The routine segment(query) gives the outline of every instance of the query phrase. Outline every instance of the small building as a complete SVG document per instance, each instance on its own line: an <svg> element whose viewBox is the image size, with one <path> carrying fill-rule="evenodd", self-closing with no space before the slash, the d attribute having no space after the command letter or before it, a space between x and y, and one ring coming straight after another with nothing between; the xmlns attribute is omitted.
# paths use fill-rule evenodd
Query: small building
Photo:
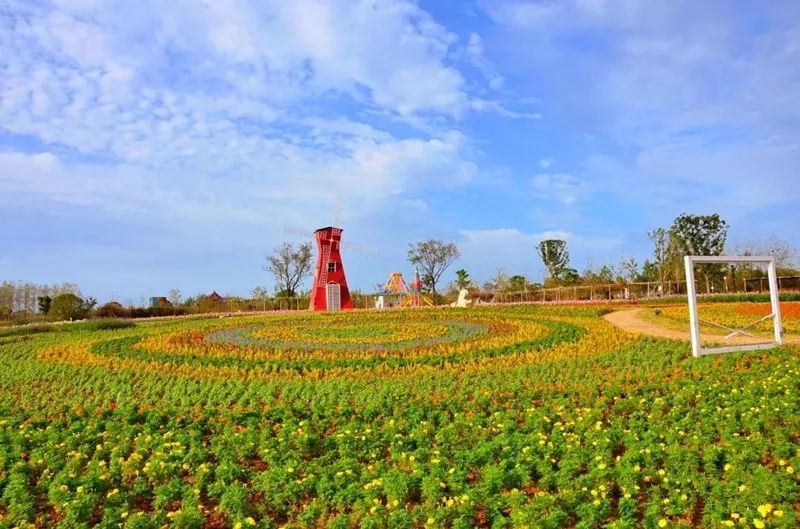
<svg viewBox="0 0 800 529"><path fill-rule="evenodd" d="M222 301L224 298L217 293L216 291L212 291L212 293L205 298L206 300L211 301L215 303Z"/></svg>

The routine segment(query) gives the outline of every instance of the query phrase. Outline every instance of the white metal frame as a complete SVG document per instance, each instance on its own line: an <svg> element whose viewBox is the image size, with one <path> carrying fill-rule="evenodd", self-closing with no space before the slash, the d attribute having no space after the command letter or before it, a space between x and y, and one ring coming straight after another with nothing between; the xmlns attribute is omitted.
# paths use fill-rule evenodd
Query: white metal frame
<svg viewBox="0 0 800 529"><path fill-rule="evenodd" d="M698 357L702 355L773 348L783 344L777 275L774 258L770 256L685 256L684 260L690 321L690 327L693 356ZM759 343L707 348L702 346L700 334L694 268L694 264L727 264L729 263L759 263L768 265L768 281L770 289L771 314L739 329L731 328L712 322L704 322L730 331L726 339L741 334L751 336L746 331L764 320L773 319L774 342Z"/></svg>

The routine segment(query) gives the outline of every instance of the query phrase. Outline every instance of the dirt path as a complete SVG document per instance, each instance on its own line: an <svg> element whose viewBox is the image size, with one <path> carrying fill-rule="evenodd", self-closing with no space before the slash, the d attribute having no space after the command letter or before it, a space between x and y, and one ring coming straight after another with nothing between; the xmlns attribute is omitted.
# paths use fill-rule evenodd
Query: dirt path
<svg viewBox="0 0 800 529"><path fill-rule="evenodd" d="M626 331L639 334L644 334L650 336L689 341L690 337L688 327L686 332L661 327L643 319L640 315L642 308L613 311L605 315L604 319L616 326ZM739 337L724 341L728 344L739 344L752 343L751 339ZM800 336L784 336L784 343L795 344L800 344ZM719 335L718 339L722 342L723 338Z"/></svg>

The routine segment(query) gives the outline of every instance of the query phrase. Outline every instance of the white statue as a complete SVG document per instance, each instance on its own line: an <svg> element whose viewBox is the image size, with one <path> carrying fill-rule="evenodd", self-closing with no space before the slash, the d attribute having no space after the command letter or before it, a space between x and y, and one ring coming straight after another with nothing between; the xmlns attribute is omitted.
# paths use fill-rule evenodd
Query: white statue
<svg viewBox="0 0 800 529"><path fill-rule="evenodd" d="M471 306L474 300L468 299L469 294L467 289L461 289L459 292L458 300L450 304L451 307L465 308Z"/></svg>

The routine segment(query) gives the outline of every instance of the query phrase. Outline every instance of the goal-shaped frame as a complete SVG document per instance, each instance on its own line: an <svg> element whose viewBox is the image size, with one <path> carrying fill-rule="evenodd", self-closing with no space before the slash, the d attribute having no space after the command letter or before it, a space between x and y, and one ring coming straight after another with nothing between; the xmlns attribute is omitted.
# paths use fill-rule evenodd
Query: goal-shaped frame
<svg viewBox="0 0 800 529"><path fill-rule="evenodd" d="M685 256L684 260L690 321L690 327L693 357L699 357L703 355L773 348L782 344L782 328L776 267L774 258L770 256ZM773 319L774 341L769 342L735 345L719 347L703 347L700 334L700 321L698 314L697 297L694 270L694 264L730 264L732 263L744 263L767 264L768 270L768 281L770 292L771 314L751 324L739 329L725 327L718 324L712 324L722 327L732 332L726 337L731 337L741 334L747 334L746 331L765 320Z"/></svg>

